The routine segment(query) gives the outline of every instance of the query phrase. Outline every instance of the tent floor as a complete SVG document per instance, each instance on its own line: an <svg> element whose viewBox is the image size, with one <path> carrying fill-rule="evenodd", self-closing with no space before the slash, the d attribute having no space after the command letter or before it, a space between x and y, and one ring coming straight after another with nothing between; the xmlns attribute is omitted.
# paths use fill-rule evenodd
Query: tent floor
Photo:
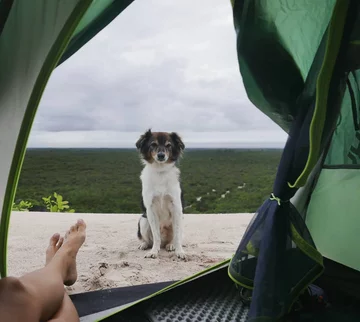
<svg viewBox="0 0 360 322"><path fill-rule="evenodd" d="M108 317L105 321L130 322L178 322L182 321L201 322L243 322L247 320L249 306L243 303L239 292L234 283L228 276L226 267L220 269L204 275L196 279L165 292L118 313Z"/></svg>
<svg viewBox="0 0 360 322"><path fill-rule="evenodd" d="M81 317L103 311L136 301L152 294L175 282L170 281L166 282L148 284L102 290L88 292L76 294L70 296L77 310L80 317Z"/></svg>
<svg viewBox="0 0 360 322"><path fill-rule="evenodd" d="M192 280L167 291L107 317L105 321L131 322L190 321L242 322L246 321L249 309L248 305L243 303L238 290L228 276L226 266ZM304 311L287 317L287 322L351 322L360 321L360 273L329 260L325 259L325 273L314 283L325 290L331 304L328 308L319 310L309 307ZM81 317L114 308L116 313L121 306L143 298L159 291L173 282L159 283L135 286L71 295L71 297Z"/></svg>
<svg viewBox="0 0 360 322"><path fill-rule="evenodd" d="M351 322L360 321L360 272L328 259L324 257L325 273L314 283L324 290L328 298L330 305L328 308L319 310L313 310L309 309L309 312L302 312L287 321L291 322Z"/></svg>

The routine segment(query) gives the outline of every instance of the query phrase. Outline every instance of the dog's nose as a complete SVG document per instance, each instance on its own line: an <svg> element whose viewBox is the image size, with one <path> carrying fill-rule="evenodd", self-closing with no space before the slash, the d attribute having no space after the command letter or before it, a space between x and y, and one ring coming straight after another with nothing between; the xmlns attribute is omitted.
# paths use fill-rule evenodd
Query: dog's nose
<svg viewBox="0 0 360 322"><path fill-rule="evenodd" d="M165 153L161 152L160 151L157 155L158 159L161 161L165 159Z"/></svg>

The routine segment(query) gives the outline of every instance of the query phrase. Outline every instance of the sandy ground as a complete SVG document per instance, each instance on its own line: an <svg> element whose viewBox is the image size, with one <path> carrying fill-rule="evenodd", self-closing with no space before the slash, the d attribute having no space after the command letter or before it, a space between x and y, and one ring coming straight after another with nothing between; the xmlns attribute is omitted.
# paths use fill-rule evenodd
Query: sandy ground
<svg viewBox="0 0 360 322"><path fill-rule="evenodd" d="M8 275L17 276L42 267L44 263L44 253L50 236L57 231L62 234L80 217L86 221L88 227L87 239L78 256L78 265L79 277L77 282L69 289L70 293L76 293L107 288L181 279L231 257L236 250L243 234L253 214L185 215L185 226L184 247L189 259L185 262L175 258L174 254L162 250L157 259L144 259L145 252L137 248L139 243L136 236L138 215L120 214L66 214L13 212L11 219L8 244Z"/></svg>

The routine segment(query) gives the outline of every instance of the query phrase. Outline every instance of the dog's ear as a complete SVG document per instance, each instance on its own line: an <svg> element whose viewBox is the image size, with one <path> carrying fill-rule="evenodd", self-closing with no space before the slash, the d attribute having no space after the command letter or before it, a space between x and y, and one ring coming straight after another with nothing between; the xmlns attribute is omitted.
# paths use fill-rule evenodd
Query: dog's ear
<svg viewBox="0 0 360 322"><path fill-rule="evenodd" d="M143 134L142 134L136 143L136 148L139 150L143 147L146 142L152 135L151 129L150 129L147 131Z"/></svg>
<svg viewBox="0 0 360 322"><path fill-rule="evenodd" d="M185 149L185 145L182 140L180 136L177 133L173 132L169 134L171 135L170 136L176 148L181 152Z"/></svg>

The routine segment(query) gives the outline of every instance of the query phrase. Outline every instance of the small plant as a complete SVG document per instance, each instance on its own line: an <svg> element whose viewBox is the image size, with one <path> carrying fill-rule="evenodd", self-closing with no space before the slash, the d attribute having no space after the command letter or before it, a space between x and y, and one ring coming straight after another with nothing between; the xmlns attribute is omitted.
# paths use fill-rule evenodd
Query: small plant
<svg viewBox="0 0 360 322"><path fill-rule="evenodd" d="M45 204L46 208L51 212L61 212L74 213L75 211L74 209L70 208L68 204L70 202L63 200L62 196L61 195L54 192L54 194L49 196L50 197L43 197L42 199Z"/></svg>
<svg viewBox="0 0 360 322"><path fill-rule="evenodd" d="M22 200L20 202L16 204L15 202L13 203L12 208L13 211L29 211L29 209L33 207L32 203L30 201L26 201Z"/></svg>

